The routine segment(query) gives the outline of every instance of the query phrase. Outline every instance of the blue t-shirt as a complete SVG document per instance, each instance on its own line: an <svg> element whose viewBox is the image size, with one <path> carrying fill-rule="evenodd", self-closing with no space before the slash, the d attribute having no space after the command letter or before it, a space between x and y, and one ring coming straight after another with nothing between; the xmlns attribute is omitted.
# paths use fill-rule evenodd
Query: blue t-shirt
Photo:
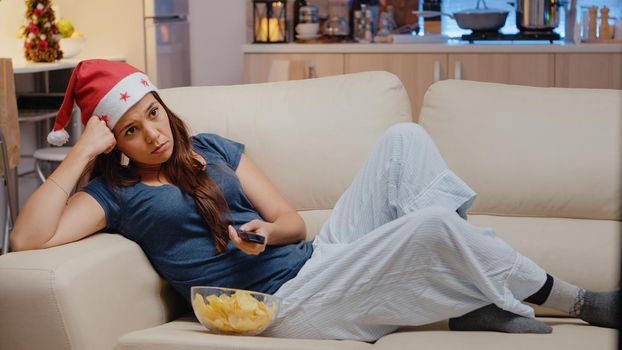
<svg viewBox="0 0 622 350"><path fill-rule="evenodd" d="M264 252L258 255L248 255L238 249L230 241L225 252L216 255L212 237L191 196L182 192L176 185L149 186L140 182L132 186L113 188L107 186L101 177L96 177L81 190L95 198L105 211L107 227L106 231L119 233L140 245L157 272L174 286L181 295L190 301L190 287L195 286L217 286L252 290L272 294L283 284L295 276L312 253L312 244L307 241L277 246L267 246ZM199 134L192 138L193 149L206 160L206 170L209 176L222 190L231 212L232 225L237 229L241 225L254 219L262 219L244 193L235 172L245 146L214 134Z"/></svg>

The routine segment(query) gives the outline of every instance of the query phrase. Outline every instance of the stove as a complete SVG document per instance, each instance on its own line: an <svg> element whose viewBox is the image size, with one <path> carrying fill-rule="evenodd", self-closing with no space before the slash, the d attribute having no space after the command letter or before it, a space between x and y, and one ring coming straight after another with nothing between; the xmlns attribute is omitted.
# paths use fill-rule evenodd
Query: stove
<svg viewBox="0 0 622 350"><path fill-rule="evenodd" d="M514 41L525 40L541 40L548 41L551 43L556 40L560 40L561 38L559 34L552 31L524 31L514 34L504 34L497 31L489 32L480 32L474 31L471 33L462 35L461 39L470 43L474 43L474 41L487 40L485 41L496 40Z"/></svg>

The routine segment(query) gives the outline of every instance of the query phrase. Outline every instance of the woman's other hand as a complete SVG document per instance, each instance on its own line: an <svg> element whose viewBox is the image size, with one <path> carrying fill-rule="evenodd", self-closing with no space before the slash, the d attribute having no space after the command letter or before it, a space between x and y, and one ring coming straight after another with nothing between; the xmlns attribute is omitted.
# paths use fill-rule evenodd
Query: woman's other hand
<svg viewBox="0 0 622 350"><path fill-rule="evenodd" d="M247 242L241 239L238 235L234 227L230 225L228 227L229 233L229 237L236 247L245 253L251 255L257 255L263 252L268 243L270 234L273 228L273 224L260 220L253 220L240 226L240 230L252 232L266 237L265 242L262 244Z"/></svg>
<svg viewBox="0 0 622 350"><path fill-rule="evenodd" d="M101 120L97 116L92 116L88 121L82 134L74 147L78 147L85 150L89 156L90 160L102 153L108 153L114 149L116 142L114 135L107 125L105 121Z"/></svg>

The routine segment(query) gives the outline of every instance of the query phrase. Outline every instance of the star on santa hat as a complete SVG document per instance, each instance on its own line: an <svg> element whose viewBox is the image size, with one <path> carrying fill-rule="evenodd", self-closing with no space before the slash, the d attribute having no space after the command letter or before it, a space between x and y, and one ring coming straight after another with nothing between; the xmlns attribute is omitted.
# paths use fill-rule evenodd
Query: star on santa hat
<svg viewBox="0 0 622 350"><path fill-rule="evenodd" d="M100 116L99 119L107 123L108 123L109 119L108 115L104 114Z"/></svg>
<svg viewBox="0 0 622 350"><path fill-rule="evenodd" d="M147 87L149 85L148 81L144 80L146 79L141 79L140 83L145 87Z"/></svg>
<svg viewBox="0 0 622 350"><path fill-rule="evenodd" d="M128 102L127 101L130 97L128 93L126 92L124 92L120 94L120 100L123 100L124 102Z"/></svg>

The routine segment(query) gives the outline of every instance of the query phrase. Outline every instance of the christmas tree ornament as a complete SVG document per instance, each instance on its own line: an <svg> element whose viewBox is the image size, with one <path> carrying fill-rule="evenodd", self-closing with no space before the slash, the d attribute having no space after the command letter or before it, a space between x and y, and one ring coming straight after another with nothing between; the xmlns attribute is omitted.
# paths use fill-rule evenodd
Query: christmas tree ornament
<svg viewBox="0 0 622 350"><path fill-rule="evenodd" d="M58 29L55 24L55 16L52 7L52 0L25 0L26 8L25 14L26 22L22 30L22 35L25 39L23 45L24 55L27 60L35 62L52 62L61 59L63 55L59 45L59 34Z"/></svg>

